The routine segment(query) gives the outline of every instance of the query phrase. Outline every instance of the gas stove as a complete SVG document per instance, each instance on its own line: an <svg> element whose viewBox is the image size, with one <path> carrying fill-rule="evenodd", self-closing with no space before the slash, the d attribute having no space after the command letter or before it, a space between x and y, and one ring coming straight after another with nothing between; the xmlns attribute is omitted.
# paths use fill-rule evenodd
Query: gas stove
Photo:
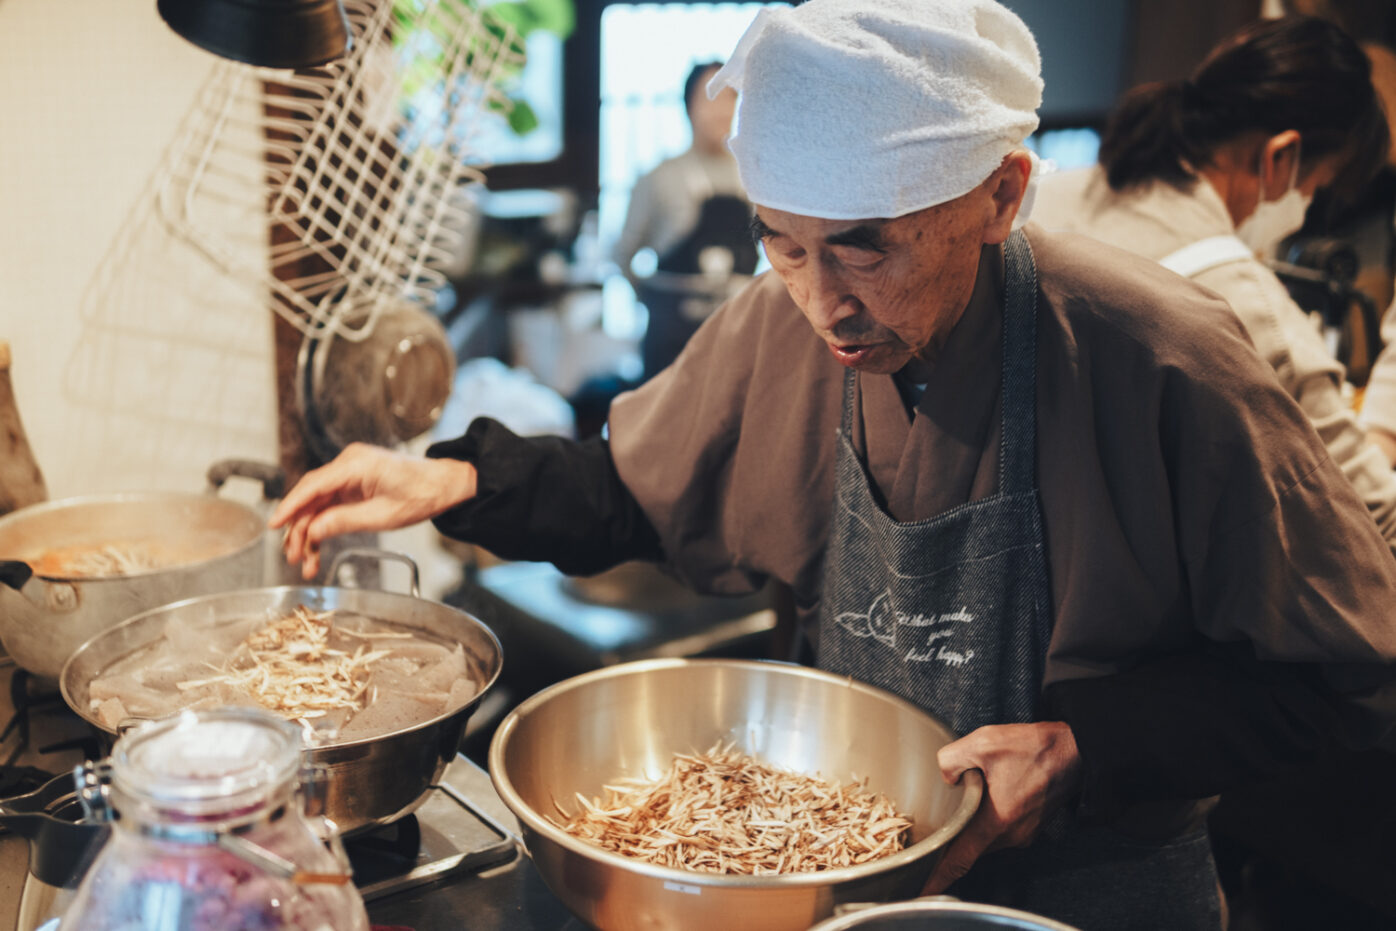
<svg viewBox="0 0 1396 931"><path fill-rule="evenodd" d="M457 756L414 813L384 827L360 832L344 840L357 884L374 923L411 927L416 931L460 927L463 916L479 931L579 931L583 928L550 893L522 851L511 815L495 795L487 773L465 756ZM86 760L106 754L102 736L64 704L54 684L28 676L7 658L0 660L0 787L0 800L37 789ZM0 927L20 927L17 917L22 900L36 901L35 880L28 872L29 844L22 838L0 827ZM81 814L78 806L66 804L49 810L56 817L75 820ZM49 909L58 894L46 889L47 900L31 907L30 915Z"/></svg>
<svg viewBox="0 0 1396 931"><path fill-rule="evenodd" d="M415 812L390 824L343 839L354 871L354 880L366 901L467 870L502 864L517 854L517 845L506 829L482 813L455 786L434 786ZM57 690L43 680L12 667L8 690L12 714L0 729L0 746L9 748L0 765L0 801L33 792L73 769L80 762L105 756L103 737L67 708ZM81 808L64 803L62 812L49 808L50 815L75 819L81 816ZM65 734L62 738L48 743L42 734Z"/></svg>
<svg viewBox="0 0 1396 931"><path fill-rule="evenodd" d="M0 715L0 799L34 791L59 773L69 771L84 760L98 758L103 754L101 736L67 707L55 683L17 668L8 657L0 657L0 672L3 676L3 695L8 700Z"/></svg>

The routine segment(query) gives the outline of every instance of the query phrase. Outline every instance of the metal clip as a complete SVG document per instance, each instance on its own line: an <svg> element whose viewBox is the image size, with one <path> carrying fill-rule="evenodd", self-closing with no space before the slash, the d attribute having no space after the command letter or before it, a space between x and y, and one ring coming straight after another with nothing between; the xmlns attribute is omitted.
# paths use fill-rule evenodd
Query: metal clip
<svg viewBox="0 0 1396 931"><path fill-rule="evenodd" d="M352 881L352 872L346 869L342 872L326 873L303 871L291 861L237 834L223 833L218 835L216 842L218 847L278 878L289 880L297 885L316 884L344 885Z"/></svg>
<svg viewBox="0 0 1396 931"><path fill-rule="evenodd" d="M298 773L298 785L303 813L312 818L323 814L326 808L330 777L329 768L326 764L313 761L309 748L302 752L301 764Z"/></svg>
<svg viewBox="0 0 1396 931"><path fill-rule="evenodd" d="M308 747L303 753L298 779L303 812L311 828L346 874L352 874L352 867L336 824L325 815L330 777L330 766L312 760L312 752Z"/></svg>
<svg viewBox="0 0 1396 931"><path fill-rule="evenodd" d="M86 762L74 768L73 775L78 800L84 812L84 822L96 824L108 823L115 820L117 815L110 802L110 792L113 768L107 760Z"/></svg>

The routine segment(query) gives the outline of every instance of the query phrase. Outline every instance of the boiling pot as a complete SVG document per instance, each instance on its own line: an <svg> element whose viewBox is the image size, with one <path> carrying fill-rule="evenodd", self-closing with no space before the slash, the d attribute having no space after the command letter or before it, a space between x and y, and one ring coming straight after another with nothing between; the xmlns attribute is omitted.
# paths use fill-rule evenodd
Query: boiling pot
<svg viewBox="0 0 1396 931"><path fill-rule="evenodd" d="M1073 927L1030 913L996 906L959 901L951 897L940 896L890 904L869 906L853 905L837 911L836 916L814 926L810 931L980 931L984 929L1015 929L1019 931L1078 931Z"/></svg>
<svg viewBox="0 0 1396 931"><path fill-rule="evenodd" d="M28 506L0 518L0 642L19 666L39 676L56 680L72 650L96 634L144 610L195 595L261 585L265 576L265 519L250 506L211 494L165 492L116 494L63 499ZM68 547L97 546L125 540L157 541L162 551L188 553L190 559L162 568L109 577L83 577L37 572L33 565L47 551Z"/></svg>
<svg viewBox="0 0 1396 931"><path fill-rule="evenodd" d="M301 604L316 611L343 610L420 632L439 641L462 644L470 674L479 689L464 705L384 735L311 748L310 761L323 767L326 774L324 813L344 835L395 821L416 809L456 755L468 718L499 675L503 660L499 642L490 629L468 613L418 596L416 565L401 555L345 549L330 568L330 579L338 578L341 562L370 555L379 558L398 558L412 568L411 594L355 588L285 586L227 592L187 599L139 614L81 644L64 666L58 681L64 700L78 714L113 740L117 732L100 721L89 706L89 683L113 663L161 638L168 624L178 624L195 631L260 617L284 616Z"/></svg>
<svg viewBox="0 0 1396 931"><path fill-rule="evenodd" d="M805 931L841 903L900 900L918 894L946 847L972 817L983 793L980 772L972 769L957 786L945 783L936 764L936 752L956 737L942 722L897 696L849 678L786 663L719 659L668 659L619 664L562 681L524 700L497 728L489 750L489 772L499 796L519 820L526 849L550 889L580 920L602 931ZM577 810L577 796L600 797L605 786L627 778L653 778L667 769L676 753L702 753L721 741L775 766L846 783L863 780L914 819L909 845L899 852L855 866L817 872L774 875L733 875L666 868L605 850L570 835L554 820Z"/></svg>

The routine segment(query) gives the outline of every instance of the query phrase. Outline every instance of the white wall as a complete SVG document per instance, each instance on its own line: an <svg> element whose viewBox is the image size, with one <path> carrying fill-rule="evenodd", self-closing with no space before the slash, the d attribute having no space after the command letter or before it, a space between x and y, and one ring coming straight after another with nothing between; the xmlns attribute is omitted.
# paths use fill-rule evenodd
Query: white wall
<svg viewBox="0 0 1396 931"><path fill-rule="evenodd" d="M269 312L253 281L228 275L191 246L188 234L172 231L157 203L155 185L172 165L169 148L198 106L198 94L219 60L173 34L156 15L155 0L0 0L0 337L10 340L14 356L13 377L21 413L53 498L118 490L200 489L209 463L228 456L275 460L277 446ZM260 229L246 241L259 248Z"/></svg>

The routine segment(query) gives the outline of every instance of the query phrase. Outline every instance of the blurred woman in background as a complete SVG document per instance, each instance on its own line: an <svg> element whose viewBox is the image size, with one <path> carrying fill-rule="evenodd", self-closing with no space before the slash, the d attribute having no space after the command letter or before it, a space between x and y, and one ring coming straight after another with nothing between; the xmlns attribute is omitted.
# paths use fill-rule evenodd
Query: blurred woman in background
<svg viewBox="0 0 1396 931"><path fill-rule="evenodd" d="M1238 314L1256 348L1309 417L1332 456L1361 495L1386 539L1396 548L1396 478L1384 453L1366 437L1343 390L1344 370L1326 346L1320 332L1265 263L1281 240L1301 228L1309 201L1320 187L1356 191L1381 168L1390 146L1387 122L1372 83L1370 61L1358 44L1336 26L1316 18L1291 16L1254 23L1216 47L1186 80L1140 86L1125 95L1103 131L1099 163L1091 168L1046 177L1039 191L1032 219L1048 227L1082 233L1154 259L1224 296Z"/></svg>

